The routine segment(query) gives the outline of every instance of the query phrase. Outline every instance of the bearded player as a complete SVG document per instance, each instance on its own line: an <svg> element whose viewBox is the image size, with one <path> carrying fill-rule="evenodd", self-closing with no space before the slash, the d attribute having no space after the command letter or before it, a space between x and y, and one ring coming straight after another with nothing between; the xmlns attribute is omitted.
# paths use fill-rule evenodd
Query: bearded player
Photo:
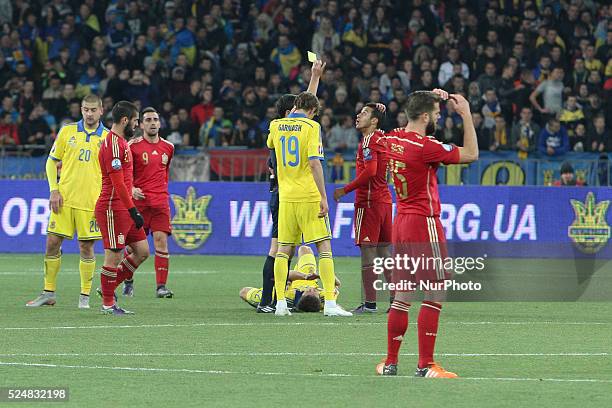
<svg viewBox="0 0 612 408"><path fill-rule="evenodd" d="M478 159L477 139L468 101L462 96L437 89L433 91L418 91L411 94L407 102L407 114L409 121L405 129L397 129L386 134L389 159L389 168L392 173L397 202L397 214L393 224L393 242L395 254L443 260L447 255L444 232L440 219L440 200L438 190L436 172L441 163L447 164L470 163ZM455 378L456 374L443 369L433 359L439 316L445 296L444 291L425 291L417 321L419 359L415 376L431 378ZM376 372L381 375L397 375L398 353L408 325L408 314L414 292L397 291L388 316L388 347L386 360L376 366ZM448 100L463 120L464 132L464 148L439 142L431 136L435 131L435 124L440 118L440 100ZM439 261L414 271L402 270L397 265L393 273L394 282L413 281L442 282L450 276Z"/></svg>
<svg viewBox="0 0 612 408"><path fill-rule="evenodd" d="M129 145L133 157L134 173L134 186L132 190L132 196L135 204L144 219L144 229L146 234L152 233L154 242L155 254L154 261L157 287L155 295L159 298L173 298L173 292L166 288L169 264L168 237L171 233L169 198L168 190L169 168L174 152L174 145L159 136L160 121L158 112L152 106L144 109L141 115L141 125L144 131L143 136L130 141ZM133 280L124 281L123 295L132 296L134 291ZM127 266L134 272L137 266L128 262Z"/></svg>
<svg viewBox="0 0 612 408"><path fill-rule="evenodd" d="M110 132L100 148L99 159L102 176L102 190L96 204L95 215L101 230L105 250L104 263L101 272L101 289L103 300L102 313L111 315L120 316L134 313L118 307L114 297L115 289L124 281L133 277L133 271L149 256L149 247L143 227L145 221L132 201L131 194L133 183L133 159L127 140L132 137L138 122L138 109L132 102L120 101L112 109L113 124ZM133 253L123 258L123 251L127 244L132 248Z"/></svg>
<svg viewBox="0 0 612 408"><path fill-rule="evenodd" d="M355 214L354 218L355 244L360 247L362 280L365 301L352 312L359 314L368 313L375 313L377 309L376 302L377 298L374 283L376 276L373 271L375 257L385 258L390 256L390 245L392 237L392 199L387 184L387 166L388 162L384 133L378 129L384 118L384 104L367 103L357 116L356 127L362 134L362 140L359 144L357 151L356 164L356 178L349 184L334 191L334 199L337 201L346 194L355 191ZM385 279L390 283L391 275L391 270L385 269Z"/></svg>

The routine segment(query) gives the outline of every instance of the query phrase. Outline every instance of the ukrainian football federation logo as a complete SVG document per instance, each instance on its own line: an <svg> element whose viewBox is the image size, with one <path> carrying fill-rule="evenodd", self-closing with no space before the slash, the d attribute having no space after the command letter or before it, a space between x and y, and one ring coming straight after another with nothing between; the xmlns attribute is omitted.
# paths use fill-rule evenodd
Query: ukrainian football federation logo
<svg viewBox="0 0 612 408"><path fill-rule="evenodd" d="M589 192L584 203L578 200L571 200L571 204L574 210L576 217L574 221L568 228L568 235L580 250L585 253L590 254L596 253L606 245L611 235L611 230L606 221L606 212L611 201L607 200L596 203L593 192Z"/></svg>
<svg viewBox="0 0 612 408"><path fill-rule="evenodd" d="M178 245L182 248L190 250L196 249L204 244L212 232L212 223L207 217L206 212L212 196L208 195L196 197L195 187L191 186L188 189L185 197L178 195L170 195L175 207L175 215L171 222L173 230L172 236Z"/></svg>

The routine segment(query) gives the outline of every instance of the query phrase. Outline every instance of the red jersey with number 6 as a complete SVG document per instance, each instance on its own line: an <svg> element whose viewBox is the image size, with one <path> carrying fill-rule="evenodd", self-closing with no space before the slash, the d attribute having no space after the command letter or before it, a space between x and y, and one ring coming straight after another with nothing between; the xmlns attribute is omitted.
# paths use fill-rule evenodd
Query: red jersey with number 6
<svg viewBox="0 0 612 408"><path fill-rule="evenodd" d="M100 195L96 204L96 210L103 211L110 209L115 210L127 210L114 189L110 174L123 171L123 179L128 192L131 193L133 182L133 166L132 155L127 141L122 137L110 131L106 139L102 141L98 157L100 165L102 177L102 187Z"/></svg>
<svg viewBox="0 0 612 408"><path fill-rule="evenodd" d="M389 159L389 168L393 176L393 182L395 188L398 214L417 214L430 217L437 217L440 213L440 203L437 180L437 170L440 164L458 164L460 156L458 148L454 145L444 144L429 136L422 136L414 132L408 132L404 129L396 129L385 134Z"/></svg>
<svg viewBox="0 0 612 408"><path fill-rule="evenodd" d="M356 160L356 177L365 169L366 163L372 160L377 162L377 168L376 175L370 178L367 184L356 189L355 194L355 207L370 207L372 203L381 203L392 204L392 198L387 183L387 167L388 159L386 151L386 142L384 138L384 134L381 130L377 130L372 133L364 137L358 146Z"/></svg>
<svg viewBox="0 0 612 408"><path fill-rule="evenodd" d="M153 143L147 140L143 137L139 137L130 141L129 144L134 160L134 166L133 170L134 180L134 187L140 188L146 198L134 201L139 207L144 206L159 208L160 207L169 207L168 179L169 181L169 168L174 152L174 148L173 144L160 137L157 143Z"/></svg>

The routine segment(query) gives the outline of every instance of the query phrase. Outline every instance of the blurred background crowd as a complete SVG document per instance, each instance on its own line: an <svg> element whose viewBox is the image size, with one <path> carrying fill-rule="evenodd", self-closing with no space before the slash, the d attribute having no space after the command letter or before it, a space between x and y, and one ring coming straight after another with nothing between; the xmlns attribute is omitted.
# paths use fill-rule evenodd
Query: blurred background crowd
<svg viewBox="0 0 612 408"><path fill-rule="evenodd" d="M269 121L275 118L274 102L281 94L305 90L311 75L306 53L310 49L328 63L318 90L323 107L319 118L326 148L339 152L353 150L359 142L353 119L365 101L382 102L388 105L386 129L405 126L408 120L402 109L410 92L437 87L467 96L471 105L481 150L518 150L520 156L561 156L567 152L612 152L612 101L612 5L588 0L559 1L483 0L426 1L422 0L251 0L186 1L0 0L0 144L7 152L19 146L48 146L63 123L80 120L80 97L94 92L103 98L105 125L110 126L110 107L120 99L134 100L140 107L153 106L161 112L163 136L180 148L232 146L264 147ZM444 107L437 137L446 142L462 144L462 124L459 115ZM33 154L45 154L44 149L35 149Z"/></svg>

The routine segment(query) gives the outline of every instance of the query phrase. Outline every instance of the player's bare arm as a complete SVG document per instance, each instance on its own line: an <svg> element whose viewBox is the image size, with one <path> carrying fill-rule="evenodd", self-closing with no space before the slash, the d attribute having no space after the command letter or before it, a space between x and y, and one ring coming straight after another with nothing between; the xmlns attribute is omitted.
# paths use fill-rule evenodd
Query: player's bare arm
<svg viewBox="0 0 612 408"><path fill-rule="evenodd" d="M326 66L326 63L316 59L313 63L311 70L311 76L307 92L311 93L314 95L316 95L320 79L322 76Z"/></svg>
<svg viewBox="0 0 612 408"><path fill-rule="evenodd" d="M319 217L321 218L328 214L329 210L323 174L323 170L319 158L309 159L309 164L312 171L313 177L318 190L321 196Z"/></svg>
<svg viewBox="0 0 612 408"><path fill-rule="evenodd" d="M60 208L63 206L63 197L59 191L58 178L58 161L54 160L53 158L49 157L46 163L46 173L49 184L50 193L49 204L50 208L54 213L58 213Z"/></svg>
<svg viewBox="0 0 612 408"><path fill-rule="evenodd" d="M470 163L476 161L479 155L476 131L472 119L469 103L466 98L459 94L451 94L449 97L448 103L452 104L454 108L461 117L464 125L464 147L459 147L460 159L460 163Z"/></svg>

